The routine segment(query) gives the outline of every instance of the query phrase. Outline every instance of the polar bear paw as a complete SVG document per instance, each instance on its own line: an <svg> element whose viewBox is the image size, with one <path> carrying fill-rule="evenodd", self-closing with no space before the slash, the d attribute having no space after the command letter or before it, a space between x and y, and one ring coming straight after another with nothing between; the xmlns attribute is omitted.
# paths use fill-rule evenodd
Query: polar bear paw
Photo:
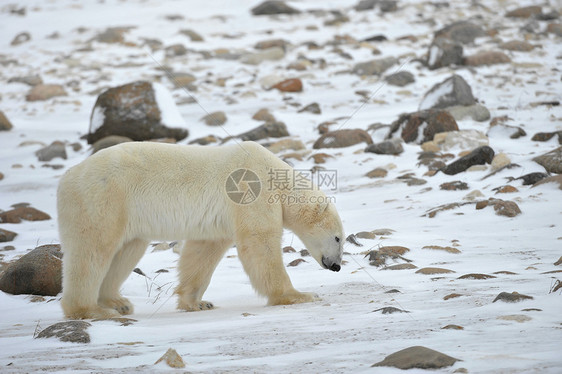
<svg viewBox="0 0 562 374"><path fill-rule="evenodd" d="M279 296L275 296L269 297L268 305L287 305L320 301L321 299L317 294L313 293L303 293L297 291L289 293Z"/></svg>
<svg viewBox="0 0 562 374"><path fill-rule="evenodd" d="M215 308L213 303L208 301L199 301L201 302L190 303L184 302L180 302L178 305L178 309L181 309L187 311L197 311L210 310Z"/></svg>
<svg viewBox="0 0 562 374"><path fill-rule="evenodd" d="M117 311L121 315L129 315L133 313L134 309L133 305L127 298L121 297L115 297L115 298L99 300L99 305L103 307L112 309Z"/></svg>

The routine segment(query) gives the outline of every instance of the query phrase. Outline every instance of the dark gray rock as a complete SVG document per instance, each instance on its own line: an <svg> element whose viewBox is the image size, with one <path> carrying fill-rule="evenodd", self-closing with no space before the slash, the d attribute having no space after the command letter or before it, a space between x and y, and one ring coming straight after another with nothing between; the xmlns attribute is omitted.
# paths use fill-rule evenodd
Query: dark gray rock
<svg viewBox="0 0 562 374"><path fill-rule="evenodd" d="M558 147L558 148L552 151L540 156L533 158L533 160L545 168L547 172L551 173L562 174L562 147Z"/></svg>
<svg viewBox="0 0 562 374"><path fill-rule="evenodd" d="M477 148L467 155L462 157L448 165L443 169L440 170L447 175L454 175L464 171L474 165L482 165L487 163L491 164L492 161L495 154L494 150L488 146L482 146Z"/></svg>
<svg viewBox="0 0 562 374"><path fill-rule="evenodd" d="M375 75L380 75L392 66L396 64L399 61L393 57L388 57L384 58L378 59L356 64L351 71L355 74L364 76Z"/></svg>
<svg viewBox="0 0 562 374"><path fill-rule="evenodd" d="M409 313L409 311L408 311L394 307L384 307L375 310L372 312L380 312L383 314L404 313Z"/></svg>
<svg viewBox="0 0 562 374"><path fill-rule="evenodd" d="M378 143L369 145L364 151L377 154L388 155L397 155L401 154L404 150L403 148L401 139L391 139L393 140L388 140Z"/></svg>
<svg viewBox="0 0 562 374"><path fill-rule="evenodd" d="M151 82L139 81L132 83L108 89L98 96L90 120L90 129L86 139L90 145L107 136L114 135L124 136L136 141L140 141L161 138L173 138L178 141L187 137L188 133L187 129L167 127L174 124L164 124L161 110L156 99L156 93Z"/></svg>
<svg viewBox="0 0 562 374"><path fill-rule="evenodd" d="M438 369L454 365L459 360L434 350L421 346L413 346L394 353L386 357L383 361L373 364L372 367L389 366L405 370L414 368L423 369Z"/></svg>
<svg viewBox="0 0 562 374"><path fill-rule="evenodd" d="M485 36L486 34L483 28L469 21L458 21L453 23L446 26L435 33L435 39L442 38L448 39L457 43L466 44L474 42L475 38Z"/></svg>
<svg viewBox="0 0 562 374"><path fill-rule="evenodd" d="M523 182L522 185L533 185L538 182L550 176L548 175L550 174L539 172L534 172L522 176L518 178L515 178L515 180L519 180L520 178Z"/></svg>
<svg viewBox="0 0 562 374"><path fill-rule="evenodd" d="M321 110L319 104L317 103L312 103L297 111L300 113L307 112L315 114L321 114Z"/></svg>
<svg viewBox="0 0 562 374"><path fill-rule="evenodd" d="M445 110L436 110L432 109L411 113L401 115L397 120L392 123L387 138L389 139L394 137L395 133L399 133L401 138L408 143L412 143L421 144L427 141L433 140L434 135L441 132L454 131L460 130L453 116Z"/></svg>
<svg viewBox="0 0 562 374"><path fill-rule="evenodd" d="M413 74L407 71L401 71L390 75L385 78L385 81L390 85L401 87L405 86L416 81Z"/></svg>
<svg viewBox="0 0 562 374"><path fill-rule="evenodd" d="M386 12L392 12L397 10L397 0L360 0L358 4L353 8L357 11L364 11L371 10L375 9L375 6L379 8L381 12L385 13Z"/></svg>
<svg viewBox="0 0 562 374"><path fill-rule="evenodd" d="M420 104L419 110L422 110L434 108L445 108L453 106L465 106L474 105L476 102L471 88L465 80L460 76L456 74L433 86L425 95Z"/></svg>
<svg viewBox="0 0 562 374"><path fill-rule="evenodd" d="M63 342L81 343L85 344L90 342L90 337L86 330L92 325L88 322L84 321L67 321L63 322L59 322L44 329L38 334L36 338L50 338L54 337Z"/></svg>
<svg viewBox="0 0 562 374"><path fill-rule="evenodd" d="M501 292L501 293L497 295L493 302L499 301L510 302L512 303L521 301L533 299L533 297L522 294L515 292L510 293L506 292Z"/></svg>
<svg viewBox="0 0 562 374"><path fill-rule="evenodd" d="M0 276L0 290L14 295L23 294L28 294L46 296L56 296L62 290L62 253L60 249L60 245L43 245L33 250L14 262L8 265Z"/></svg>
<svg viewBox="0 0 562 374"><path fill-rule="evenodd" d="M55 141L50 145L40 149L35 153L38 158L38 160L44 162L48 162L55 158L61 158L65 160L67 159L66 147L64 143L59 141Z"/></svg>
<svg viewBox="0 0 562 374"><path fill-rule="evenodd" d="M268 0L270 1L265 1L255 7L251 9L252 15L268 15L289 14L299 14L300 11L287 5L284 1Z"/></svg>
<svg viewBox="0 0 562 374"><path fill-rule="evenodd" d="M239 135L235 137L247 142L248 140L255 141L271 137L276 138L290 136L286 126L283 122L269 122L255 128Z"/></svg>
<svg viewBox="0 0 562 374"><path fill-rule="evenodd" d="M430 70L434 70L443 67L454 65L459 66L463 64L463 48L461 44L445 38L438 38L433 41L428 50L427 59L427 65Z"/></svg>

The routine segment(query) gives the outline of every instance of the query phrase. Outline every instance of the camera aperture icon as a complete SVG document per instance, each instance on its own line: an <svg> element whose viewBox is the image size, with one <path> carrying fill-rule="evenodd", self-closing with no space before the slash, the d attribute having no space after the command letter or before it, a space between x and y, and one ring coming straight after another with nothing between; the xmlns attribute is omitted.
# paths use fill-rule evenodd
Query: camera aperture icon
<svg viewBox="0 0 562 374"><path fill-rule="evenodd" d="M225 185L226 193L233 202L243 205L249 204L255 201L258 197L261 191L261 182L258 176L252 171L248 169L238 169L228 175Z"/></svg>

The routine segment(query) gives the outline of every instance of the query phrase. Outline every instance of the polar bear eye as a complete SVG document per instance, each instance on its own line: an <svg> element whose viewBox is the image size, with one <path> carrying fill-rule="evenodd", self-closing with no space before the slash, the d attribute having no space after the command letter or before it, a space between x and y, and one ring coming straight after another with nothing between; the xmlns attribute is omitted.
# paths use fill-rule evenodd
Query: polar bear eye
<svg viewBox="0 0 562 374"><path fill-rule="evenodd" d="M336 242L338 242L339 244L340 240L340 239L337 235L335 238Z"/></svg>

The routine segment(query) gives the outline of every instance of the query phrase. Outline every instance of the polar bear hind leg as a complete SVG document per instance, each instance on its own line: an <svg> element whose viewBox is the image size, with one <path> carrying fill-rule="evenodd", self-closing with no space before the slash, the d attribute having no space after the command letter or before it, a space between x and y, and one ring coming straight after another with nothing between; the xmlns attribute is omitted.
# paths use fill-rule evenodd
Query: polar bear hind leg
<svg viewBox="0 0 562 374"><path fill-rule="evenodd" d="M213 309L214 305L210 302L201 300L209 284L213 273L225 253L231 246L233 242L230 238L223 240L209 240L187 241L181 253L179 264L179 273L180 283L175 292L179 295L178 304L178 309L189 311L196 311Z"/></svg>
<svg viewBox="0 0 562 374"><path fill-rule="evenodd" d="M268 305L284 305L311 302L320 300L316 294L310 293L301 293L294 288L286 271L283 263L281 247L281 230L272 232L267 231L261 232L256 232L254 227L254 231L250 235L238 234L237 245L239 257L243 265L245 271L248 275L253 287L259 294L268 298Z"/></svg>
<svg viewBox="0 0 562 374"><path fill-rule="evenodd" d="M144 254L149 243L149 241L138 239L134 239L125 244L115 255L113 259L110 267L101 285L99 293L98 304L102 307L114 309L122 315L132 314L134 310L132 303L127 299L121 296L119 292L121 286L131 273Z"/></svg>

